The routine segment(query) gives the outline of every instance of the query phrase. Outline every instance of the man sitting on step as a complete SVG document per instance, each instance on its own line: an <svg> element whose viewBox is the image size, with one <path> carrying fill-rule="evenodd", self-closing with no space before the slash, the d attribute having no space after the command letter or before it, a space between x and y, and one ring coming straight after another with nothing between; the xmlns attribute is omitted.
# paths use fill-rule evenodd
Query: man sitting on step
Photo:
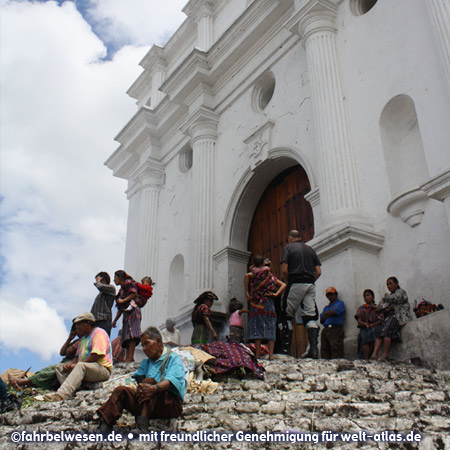
<svg viewBox="0 0 450 450"><path fill-rule="evenodd" d="M63 364L56 365L56 375L61 386L56 393L48 394L44 396L45 400L50 401L59 401L71 398L74 392L81 386L82 382L87 382L91 383L96 382L105 381L109 379L112 371L113 364L111 346L108 334L101 328L95 326L95 318L92 313L85 312L74 319L75 328L78 335L81 339L76 357L71 362Z"/></svg>

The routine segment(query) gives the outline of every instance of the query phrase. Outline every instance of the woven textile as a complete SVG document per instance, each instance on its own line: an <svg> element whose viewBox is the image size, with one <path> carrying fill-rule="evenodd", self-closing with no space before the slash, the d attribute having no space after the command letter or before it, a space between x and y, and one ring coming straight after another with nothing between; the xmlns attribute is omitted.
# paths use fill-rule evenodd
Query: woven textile
<svg viewBox="0 0 450 450"><path fill-rule="evenodd" d="M217 358L217 361L215 365L211 367L216 374L222 374L242 367L252 372L260 379L264 379L264 368L258 364L257 360L249 350L243 346L238 344L219 341L216 341L211 343L194 345L194 347L198 348Z"/></svg>

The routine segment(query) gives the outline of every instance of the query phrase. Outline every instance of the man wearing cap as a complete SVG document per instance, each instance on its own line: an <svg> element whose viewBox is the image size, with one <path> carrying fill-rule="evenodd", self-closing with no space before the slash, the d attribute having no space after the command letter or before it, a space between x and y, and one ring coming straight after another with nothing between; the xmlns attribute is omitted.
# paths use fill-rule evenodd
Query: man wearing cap
<svg viewBox="0 0 450 450"><path fill-rule="evenodd" d="M308 335L309 348L308 357L318 359L317 337L319 333L318 316L318 312L315 300L315 281L321 276L321 263L315 251L310 247L302 242L302 238L300 232L296 230L291 230L288 235L288 242L283 251L281 262L281 270L282 278L289 283L285 295L285 309L287 316L293 317L297 325L304 324Z"/></svg>
<svg viewBox="0 0 450 450"><path fill-rule="evenodd" d="M320 321L324 327L321 334L321 357L324 359L328 359L343 358L344 354L344 336L343 323L345 315L345 305L342 301L338 299L338 295L337 290L333 287L326 288L326 295L329 301L329 305L326 306L320 316Z"/></svg>
<svg viewBox="0 0 450 450"><path fill-rule="evenodd" d="M76 357L71 362L64 364L58 364L56 367L56 373L58 380L61 385L57 392L45 395L44 398L48 401L59 401L71 398L74 392L81 386L82 382L99 382L109 380L112 370L112 354L110 341L108 335L104 329L95 326L95 318L92 313L87 312L77 316L74 320L75 328L78 335L81 338Z"/></svg>

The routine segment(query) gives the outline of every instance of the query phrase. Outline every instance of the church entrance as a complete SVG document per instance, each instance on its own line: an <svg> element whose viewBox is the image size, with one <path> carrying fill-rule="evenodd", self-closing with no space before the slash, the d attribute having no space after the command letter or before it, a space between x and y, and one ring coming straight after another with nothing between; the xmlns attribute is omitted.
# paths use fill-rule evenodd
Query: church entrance
<svg viewBox="0 0 450 450"><path fill-rule="evenodd" d="M248 249L253 255L258 254L271 259L274 275L279 277L282 252L286 242L288 232L293 229L297 229L302 233L303 241L306 242L313 238L314 232L313 215L311 205L303 198L311 189L307 174L300 165L295 165L278 174L268 185L260 199L252 219L248 240Z"/></svg>

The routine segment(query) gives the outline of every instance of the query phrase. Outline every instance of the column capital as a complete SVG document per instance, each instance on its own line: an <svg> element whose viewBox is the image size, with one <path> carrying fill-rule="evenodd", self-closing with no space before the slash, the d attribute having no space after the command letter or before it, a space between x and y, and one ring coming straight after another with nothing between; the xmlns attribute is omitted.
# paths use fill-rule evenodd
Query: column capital
<svg viewBox="0 0 450 450"><path fill-rule="evenodd" d="M136 173L134 178L136 179L139 185L139 189L142 190L146 188L160 188L164 183L164 166L157 161L152 159L148 159L144 164L140 166Z"/></svg>
<svg viewBox="0 0 450 450"><path fill-rule="evenodd" d="M165 49L162 47L157 45L153 45L150 50L139 63L140 66L152 72L159 70L161 71L165 71L167 66L167 58L165 54Z"/></svg>
<svg viewBox="0 0 450 450"><path fill-rule="evenodd" d="M208 107L201 106L193 113L183 125L182 128L183 133L192 137L192 144L196 139L205 138L217 139L217 127L221 116Z"/></svg>
<svg viewBox="0 0 450 450"><path fill-rule="evenodd" d="M344 0L297 0L295 1L297 11L290 20L286 24L287 28L294 34L298 34L303 38L303 42L306 42L309 36L314 33L320 31L331 31L336 32L337 28L335 22L339 5Z"/></svg>
<svg viewBox="0 0 450 450"><path fill-rule="evenodd" d="M182 10L187 16L191 18L195 21L197 21L202 17L206 15L211 17L215 12L216 4L216 0L190 0Z"/></svg>

